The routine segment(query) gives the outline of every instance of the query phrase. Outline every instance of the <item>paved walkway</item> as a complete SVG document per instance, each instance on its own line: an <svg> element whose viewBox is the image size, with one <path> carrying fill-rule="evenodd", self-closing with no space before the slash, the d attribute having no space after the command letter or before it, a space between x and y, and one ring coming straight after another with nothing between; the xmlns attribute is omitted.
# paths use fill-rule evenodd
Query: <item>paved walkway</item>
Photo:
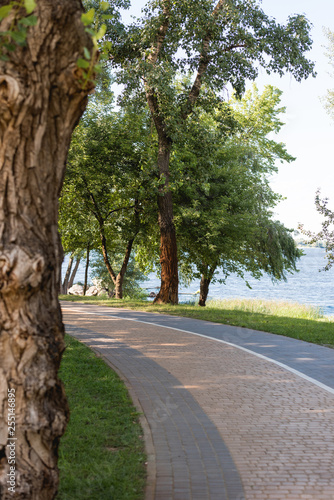
<svg viewBox="0 0 334 500"><path fill-rule="evenodd" d="M135 401L145 414L144 428L150 461L147 499L166 500L334 500L334 350L266 333L174 317L78 304L62 303L66 331L93 347L119 372L127 384Z"/></svg>

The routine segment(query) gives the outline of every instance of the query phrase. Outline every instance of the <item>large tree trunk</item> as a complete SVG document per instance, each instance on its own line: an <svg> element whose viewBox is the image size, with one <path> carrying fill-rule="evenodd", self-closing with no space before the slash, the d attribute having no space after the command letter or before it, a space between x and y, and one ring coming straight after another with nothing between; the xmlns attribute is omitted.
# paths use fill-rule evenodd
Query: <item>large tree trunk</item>
<svg viewBox="0 0 334 500"><path fill-rule="evenodd" d="M163 303L178 304L178 263L176 233L173 218L173 206L172 195L170 191L169 180L169 165L171 146L171 141L160 139L158 161L160 177L164 177L165 183L158 197L158 206L159 214L158 218L160 230L160 253L161 275L161 287L159 292L153 303Z"/></svg>
<svg viewBox="0 0 334 500"><path fill-rule="evenodd" d="M123 277L120 273L119 275L118 273L115 285L115 298L118 299L122 299L123 297L123 287L124 275Z"/></svg>
<svg viewBox="0 0 334 500"><path fill-rule="evenodd" d="M91 48L92 44L81 22L82 5L80 0L37 0L36 14L38 18L37 25L28 29L27 45L8 53L8 61L0 61L0 496L1 500L41 500L55 498L58 486L57 456L59 440L65 429L68 418L68 408L63 388L57 374L64 346L62 317L57 297L60 283L59 275L62 253L57 227L58 198L63 180L67 153L73 129L85 107L87 90L83 91L76 62L85 47ZM11 16L0 21L0 31L7 31L13 22ZM8 426L8 417L13 424Z"/></svg>

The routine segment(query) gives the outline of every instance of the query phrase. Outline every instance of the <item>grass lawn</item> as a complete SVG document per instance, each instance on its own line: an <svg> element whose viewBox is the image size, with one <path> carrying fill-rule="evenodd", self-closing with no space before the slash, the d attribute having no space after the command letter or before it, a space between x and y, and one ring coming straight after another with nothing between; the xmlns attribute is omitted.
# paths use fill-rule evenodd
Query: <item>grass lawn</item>
<svg viewBox="0 0 334 500"><path fill-rule="evenodd" d="M209 301L206 307L200 307L195 305L185 304L176 306L164 305L154 305L150 302L122 299L124 300L109 299L96 297L60 296L61 300L108 306L113 307L168 314L193 318L269 332L327 346L334 347L334 318L324 317L319 309L308 306L286 302L238 299Z"/></svg>
<svg viewBox="0 0 334 500"><path fill-rule="evenodd" d="M65 434L61 440L59 453L60 485L57 500L143 500L146 475L144 444L141 427L138 420L138 414L131 401L123 383L113 371L87 347L66 334L66 347L61 366L60 377L64 382L71 412L70 420Z"/></svg>

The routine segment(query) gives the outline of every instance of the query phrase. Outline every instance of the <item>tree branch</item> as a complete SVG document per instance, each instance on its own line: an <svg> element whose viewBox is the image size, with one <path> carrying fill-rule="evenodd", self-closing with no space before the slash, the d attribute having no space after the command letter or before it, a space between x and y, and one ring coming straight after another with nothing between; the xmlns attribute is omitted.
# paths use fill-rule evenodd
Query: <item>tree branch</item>
<svg viewBox="0 0 334 500"><path fill-rule="evenodd" d="M148 57L148 62L154 66L158 59L163 43L164 42L169 25L170 20L170 16L171 0L163 0L163 23L159 26L158 31L156 45L151 48L151 51Z"/></svg>
<svg viewBox="0 0 334 500"><path fill-rule="evenodd" d="M152 46L150 53L147 59L147 61L153 68L156 64L163 44L168 30L170 20L170 16L171 0L164 0L163 5L163 20L161 24L158 29L156 44ZM164 121L159 112L159 106L155 90L147 84L147 81L144 77L144 83L147 102L155 124L157 129L158 134L166 135L165 131L166 127Z"/></svg>
<svg viewBox="0 0 334 500"><path fill-rule="evenodd" d="M210 61L209 50L209 46L211 41L212 35L211 27L210 25L203 40L202 50L200 56L198 68L196 77L194 83L188 96L188 98L181 116L184 121L192 111L194 105L199 95L202 85L202 78L206 71ZM216 20L220 11L225 4L225 0L219 0L217 4L212 13L212 18L214 24Z"/></svg>
<svg viewBox="0 0 334 500"><path fill-rule="evenodd" d="M122 210L126 210L131 209L136 207L136 205L130 205L132 206L119 207L115 209L110 210L107 215L106 218L107 219L110 215L114 213Z"/></svg>
<svg viewBox="0 0 334 500"><path fill-rule="evenodd" d="M127 267L130 257L133 244L134 240L134 238L130 239L132 240L129 240L127 245L125 255L121 269L118 276L124 277Z"/></svg>
<svg viewBox="0 0 334 500"><path fill-rule="evenodd" d="M125 255L121 269L119 273L119 276L124 277L127 267L131 253L133 244L136 237L139 232L140 228L139 206L139 202L136 198L135 203L135 205L131 208L134 208L135 230L133 237L129 240L127 246L126 250Z"/></svg>

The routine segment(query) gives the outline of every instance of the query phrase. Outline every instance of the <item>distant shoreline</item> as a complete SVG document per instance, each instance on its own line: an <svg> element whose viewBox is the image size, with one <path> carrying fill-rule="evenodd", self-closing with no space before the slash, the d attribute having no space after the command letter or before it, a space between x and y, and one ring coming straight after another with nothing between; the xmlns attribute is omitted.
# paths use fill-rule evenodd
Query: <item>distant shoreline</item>
<svg viewBox="0 0 334 500"><path fill-rule="evenodd" d="M296 241L295 241L298 248L320 248L325 249L326 247L325 243L323 242L319 242L312 244L306 242Z"/></svg>

